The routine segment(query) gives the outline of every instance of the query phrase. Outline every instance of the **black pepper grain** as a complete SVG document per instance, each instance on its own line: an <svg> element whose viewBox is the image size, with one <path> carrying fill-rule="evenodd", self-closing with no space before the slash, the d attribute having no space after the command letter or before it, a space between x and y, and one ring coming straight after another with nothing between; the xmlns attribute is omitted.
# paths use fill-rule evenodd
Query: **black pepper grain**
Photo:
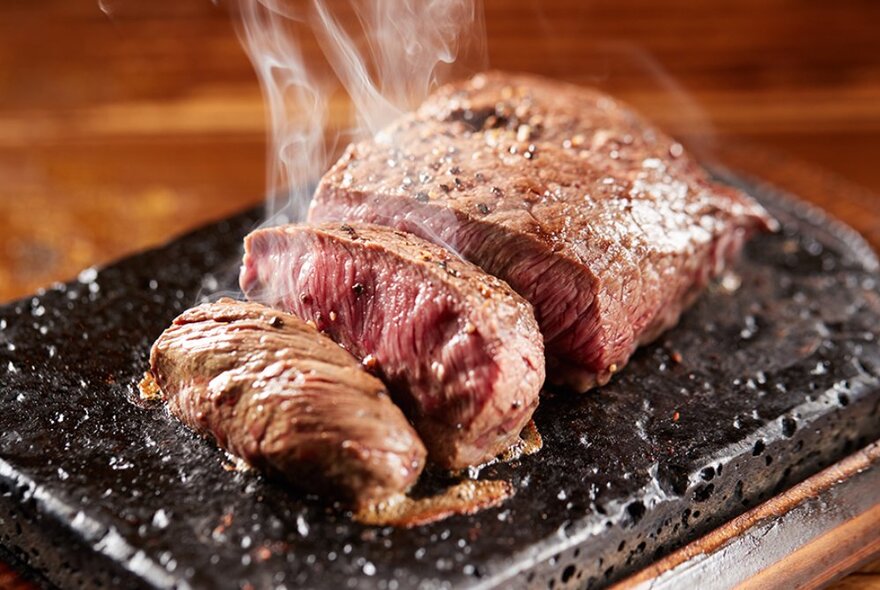
<svg viewBox="0 0 880 590"><path fill-rule="evenodd" d="M351 238L356 240L360 238L359 237L356 232L354 228L347 224L342 224L339 228L347 233L348 233Z"/></svg>

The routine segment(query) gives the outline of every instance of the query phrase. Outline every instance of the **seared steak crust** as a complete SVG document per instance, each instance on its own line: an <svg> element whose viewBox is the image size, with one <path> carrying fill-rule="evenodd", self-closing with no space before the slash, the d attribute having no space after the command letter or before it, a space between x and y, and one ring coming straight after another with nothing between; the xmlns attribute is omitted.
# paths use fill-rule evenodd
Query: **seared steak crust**
<svg viewBox="0 0 880 590"><path fill-rule="evenodd" d="M709 280L720 273L752 232L773 226L763 209L743 193L712 181L682 147L615 100L599 92L533 76L491 73L441 88L414 113L404 116L374 140L353 144L320 183L310 211L310 221L342 220L377 223L412 232L451 248L507 283L533 304L548 350L549 378L583 389L605 382L625 364L638 345L646 343L671 326Z"/></svg>
<svg viewBox="0 0 880 590"><path fill-rule="evenodd" d="M151 353L151 372L166 398L169 410L183 423L255 467L281 476L299 489L329 495L359 506L406 490L416 481L424 465L426 450L405 417L388 396L381 381L365 372L355 359L324 335L294 316L256 304L225 299L196 307L182 313L154 344Z"/></svg>
<svg viewBox="0 0 880 590"><path fill-rule="evenodd" d="M444 467L459 468L484 462L509 447L535 410L544 376L543 343L530 305L503 282L438 246L405 232L361 224L327 224L318 226L291 225L258 230L246 237L241 285L248 298L289 311L312 322L379 374L412 419L433 460Z"/></svg>

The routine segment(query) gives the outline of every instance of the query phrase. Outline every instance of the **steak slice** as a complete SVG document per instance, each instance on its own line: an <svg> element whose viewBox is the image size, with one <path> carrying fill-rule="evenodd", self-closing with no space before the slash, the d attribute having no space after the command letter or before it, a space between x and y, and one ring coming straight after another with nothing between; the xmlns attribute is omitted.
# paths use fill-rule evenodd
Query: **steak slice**
<svg viewBox="0 0 880 590"><path fill-rule="evenodd" d="M605 382L622 367L637 348L671 327L704 286L735 256L751 233L774 226L764 209L743 193L715 182L673 141L622 104L597 91L532 76L489 73L439 89L414 113L405 115L372 140L351 145L320 183L310 209L310 221L342 220L377 223L412 232L449 247L506 282L533 304L548 354L549 378L583 390Z"/></svg>
<svg viewBox="0 0 880 590"><path fill-rule="evenodd" d="M542 340L530 305L502 282L438 246L410 234L379 226L327 224L319 226L291 225L258 230L246 237L241 286L248 298L290 311L312 322L383 377L394 397L412 419L433 461L449 469L479 464L498 455L514 442L536 407L544 375Z"/></svg>
<svg viewBox="0 0 880 590"><path fill-rule="evenodd" d="M424 465L426 450L406 418L388 396L383 383L366 372L350 354L302 320L291 315L256 304L225 299L186 310L158 339L151 350L151 373L163 392L170 412L195 431L215 441L222 448L258 468L279 476L304 491L326 494L360 506L406 491L417 479Z"/></svg>

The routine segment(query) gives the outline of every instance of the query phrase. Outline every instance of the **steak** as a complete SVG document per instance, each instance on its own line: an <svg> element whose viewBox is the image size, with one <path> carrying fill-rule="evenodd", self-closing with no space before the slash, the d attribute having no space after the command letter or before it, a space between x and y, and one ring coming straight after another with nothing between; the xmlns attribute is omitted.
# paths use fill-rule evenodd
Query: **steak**
<svg viewBox="0 0 880 590"><path fill-rule="evenodd" d="M187 426L216 442L222 448L255 467L281 477L304 491L325 494L361 506L407 490L417 479L424 465L426 450L400 409L390 399L383 384L365 371L350 354L302 320L291 315L256 304L225 299L186 310L158 339L151 350L151 373L163 393L170 411Z"/></svg>
<svg viewBox="0 0 880 590"><path fill-rule="evenodd" d="M503 282L438 246L405 232L361 224L327 224L318 226L290 225L257 230L245 239L245 254L240 283L248 298L286 310L314 323L383 378L397 401L413 421L433 461L450 470L483 463L510 447L535 410L544 377L543 343L530 305Z"/></svg>
<svg viewBox="0 0 880 590"><path fill-rule="evenodd" d="M310 221L359 221L386 225L413 233L449 247L505 282L533 304L548 354L549 379L583 390L605 382L624 365L637 347L652 340L675 323L709 280L721 273L753 232L773 228L775 223L760 206L742 192L715 182L678 144L614 99L597 91L533 76L490 73L439 89L416 112L404 116L372 140L351 145L320 183L310 209Z"/></svg>

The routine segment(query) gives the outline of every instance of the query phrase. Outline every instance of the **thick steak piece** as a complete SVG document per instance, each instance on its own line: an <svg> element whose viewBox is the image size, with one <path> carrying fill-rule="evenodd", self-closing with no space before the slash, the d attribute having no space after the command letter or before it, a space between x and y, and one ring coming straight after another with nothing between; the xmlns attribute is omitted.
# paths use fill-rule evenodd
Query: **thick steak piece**
<svg viewBox="0 0 880 590"><path fill-rule="evenodd" d="M320 183L310 209L310 221L360 221L380 224L412 232L450 248L506 282L533 304L548 354L548 379L582 390L604 383L625 365L634 350L676 323L681 313L712 277L719 274L753 231L771 228L773 223L763 209L745 194L713 181L678 144L624 106L600 92L533 76L490 73L439 89L415 113L404 116L372 140L351 145Z"/></svg>
<svg viewBox="0 0 880 590"><path fill-rule="evenodd" d="M544 376L543 344L531 306L504 283L444 249L410 234L379 226L327 224L319 226L291 225L258 230L247 236L240 286L249 298L291 312L314 323L383 378L396 399L412 419L434 462L451 469L479 464L496 456L514 442L536 407Z"/></svg>
<svg viewBox="0 0 880 590"><path fill-rule="evenodd" d="M307 323L286 313L255 304L226 299L196 307L182 313L154 344L151 353L151 372L164 394L170 412L195 431L215 441L221 447L255 467L281 477L301 490L324 494L360 506L406 491L417 479L425 463L426 450L400 409L390 399L383 384L365 371L352 356Z"/></svg>

